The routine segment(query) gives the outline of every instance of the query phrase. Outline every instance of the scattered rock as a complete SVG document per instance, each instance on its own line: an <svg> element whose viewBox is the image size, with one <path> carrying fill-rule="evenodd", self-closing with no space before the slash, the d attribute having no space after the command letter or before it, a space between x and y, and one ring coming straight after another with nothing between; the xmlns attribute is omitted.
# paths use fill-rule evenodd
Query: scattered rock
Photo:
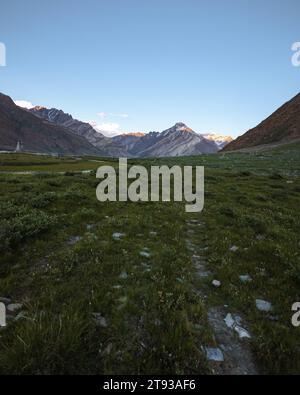
<svg viewBox="0 0 300 395"><path fill-rule="evenodd" d="M126 235L124 233L114 232L112 236L114 240L119 240Z"/></svg>
<svg viewBox="0 0 300 395"><path fill-rule="evenodd" d="M265 236L261 234L258 234L256 237L257 240L260 241L264 240L265 238Z"/></svg>
<svg viewBox="0 0 300 395"><path fill-rule="evenodd" d="M244 283L251 282L252 280L252 279L248 274L246 275L240 275L239 277L240 281Z"/></svg>
<svg viewBox="0 0 300 395"><path fill-rule="evenodd" d="M261 311L268 312L272 311L273 308L271 303L267 301L260 299L256 299L256 305L257 309Z"/></svg>
<svg viewBox="0 0 300 395"><path fill-rule="evenodd" d="M240 248L234 245L232 246L231 246L229 250L232 252L235 252Z"/></svg>
<svg viewBox="0 0 300 395"><path fill-rule="evenodd" d="M87 224L86 227L87 230L90 230L94 228L96 226L93 224Z"/></svg>
<svg viewBox="0 0 300 395"><path fill-rule="evenodd" d="M212 285L216 287L220 287L221 286L221 282L218 280L213 280L212 283Z"/></svg>
<svg viewBox="0 0 300 395"><path fill-rule="evenodd" d="M259 373L255 363L250 346L249 342L241 341L230 328L229 329L224 320L226 313L223 309L224 308L217 307L208 309L208 321L213 329L216 342L221 345L224 351L225 361L217 370L217 374L234 375L255 375Z"/></svg>
<svg viewBox="0 0 300 395"><path fill-rule="evenodd" d="M150 231L149 234L152 236L156 236L157 234L158 233L154 231Z"/></svg>
<svg viewBox="0 0 300 395"><path fill-rule="evenodd" d="M176 280L176 281L180 283L184 283L184 280L181 278L177 277Z"/></svg>
<svg viewBox="0 0 300 395"><path fill-rule="evenodd" d="M120 279L127 279L128 277L128 276L127 272L123 271L119 276Z"/></svg>
<svg viewBox="0 0 300 395"><path fill-rule="evenodd" d="M99 313L95 313L91 314L93 315L94 322L95 322L97 326L105 328L109 325L107 325L107 320Z"/></svg>
<svg viewBox="0 0 300 395"><path fill-rule="evenodd" d="M109 355L111 353L113 346L112 342L111 344L110 342L104 350L102 354L105 355Z"/></svg>
<svg viewBox="0 0 300 395"><path fill-rule="evenodd" d="M7 311L13 313L21 309L22 309L23 305L19 303L13 303L15 304L11 304L7 305Z"/></svg>
<svg viewBox="0 0 300 395"><path fill-rule="evenodd" d="M206 355L207 359L210 361L219 362L223 362L224 360L224 356L222 350L219 348L205 347Z"/></svg>
<svg viewBox="0 0 300 395"><path fill-rule="evenodd" d="M248 331L242 327L241 326L241 321L242 321L241 317L237 316L234 317L234 319L230 313L228 313L225 318L224 320L227 326L238 333L240 339L245 338L251 338L251 337Z"/></svg>
<svg viewBox="0 0 300 395"><path fill-rule="evenodd" d="M142 251L140 251L140 256L148 258L152 255L150 253L144 250Z"/></svg>
<svg viewBox="0 0 300 395"><path fill-rule="evenodd" d="M83 238L80 236L72 236L68 239L67 244L69 245L73 245L80 241Z"/></svg>
<svg viewBox="0 0 300 395"><path fill-rule="evenodd" d="M19 321L21 319L26 319L28 318L25 312L21 311L22 312L19 312L15 318L15 321Z"/></svg>

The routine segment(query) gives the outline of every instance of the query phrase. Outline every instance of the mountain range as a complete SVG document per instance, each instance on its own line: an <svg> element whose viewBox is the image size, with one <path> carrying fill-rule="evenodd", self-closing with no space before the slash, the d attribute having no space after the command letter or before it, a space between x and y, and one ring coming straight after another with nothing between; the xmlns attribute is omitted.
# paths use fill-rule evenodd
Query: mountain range
<svg viewBox="0 0 300 395"><path fill-rule="evenodd" d="M44 107L36 106L29 110L33 114L42 119L60 126L66 127L76 134L86 138L94 146L101 151L101 155L107 156L144 157L153 157L174 156L197 155L205 153L214 153L218 151L223 147L225 143L232 140L230 137L225 137L217 136L216 141L214 141L212 133L208 138L195 132L183 123L179 122L172 127L162 132L138 133L129 133L123 134L110 138L104 136L101 132L97 131L89 124L75 119L69 114L64 113L63 111L54 108L48 109Z"/></svg>
<svg viewBox="0 0 300 395"><path fill-rule="evenodd" d="M111 157L159 157L197 155L244 149L254 149L258 147L285 143L293 140L300 139L300 93L283 105L265 120L255 127L233 141L231 137L223 136L216 134L199 134L181 122L162 132L136 133L128 133L109 138L94 128L91 124L75 119L69 114L54 108L49 109L39 106L27 109L17 106L10 97L0 93L0 151L14 151L19 141L24 151L51 154L74 155L91 155Z"/></svg>

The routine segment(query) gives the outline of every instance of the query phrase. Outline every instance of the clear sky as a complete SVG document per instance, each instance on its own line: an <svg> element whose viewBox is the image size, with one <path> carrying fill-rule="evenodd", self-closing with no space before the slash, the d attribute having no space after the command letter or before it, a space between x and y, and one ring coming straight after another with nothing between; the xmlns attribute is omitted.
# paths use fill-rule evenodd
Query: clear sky
<svg viewBox="0 0 300 395"><path fill-rule="evenodd" d="M7 57L7 67L0 67L0 91L9 95L15 100L26 100L36 105L59 108L82 120L92 120L110 130L137 131L164 130L180 120L199 133L213 132L237 136L255 125L300 91L300 67L293 67L291 62L293 42L300 41L300 0L95 0L0 0L0 41L6 45Z"/></svg>

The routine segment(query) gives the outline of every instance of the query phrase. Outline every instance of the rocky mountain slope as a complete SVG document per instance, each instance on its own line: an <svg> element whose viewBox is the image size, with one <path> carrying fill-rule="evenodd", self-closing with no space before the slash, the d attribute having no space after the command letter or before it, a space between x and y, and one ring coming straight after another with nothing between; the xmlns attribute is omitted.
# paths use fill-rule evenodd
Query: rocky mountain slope
<svg viewBox="0 0 300 395"><path fill-rule="evenodd" d="M14 150L20 140L25 151L44 153L62 154L69 155L99 155L99 150L84 138L75 134L68 128L51 123L37 117L26 110L17 106L10 97L0 93L0 150Z"/></svg>
<svg viewBox="0 0 300 395"><path fill-rule="evenodd" d="M293 140L300 139L300 93L283 105L264 121L254 128L250 130L227 145L223 150L226 151L236 150L277 143L284 143Z"/></svg>
<svg viewBox="0 0 300 395"><path fill-rule="evenodd" d="M174 126L160 133L156 132L151 132L137 139L130 152L135 156L144 157L182 156L193 155L197 155L205 153L213 153L218 151L219 149L216 143L208 140L195 132L184 124L180 122L175 124Z"/></svg>
<svg viewBox="0 0 300 395"><path fill-rule="evenodd" d="M126 152L121 145L114 141L110 138L105 137L102 133L95 130L89 123L83 122L73 118L71 115L66 113L61 110L54 108L49 109L41 106L36 106L29 110L30 112L39 117L57 125L63 126L69 129L76 134L85 138L94 146L99 150L102 156L126 156Z"/></svg>

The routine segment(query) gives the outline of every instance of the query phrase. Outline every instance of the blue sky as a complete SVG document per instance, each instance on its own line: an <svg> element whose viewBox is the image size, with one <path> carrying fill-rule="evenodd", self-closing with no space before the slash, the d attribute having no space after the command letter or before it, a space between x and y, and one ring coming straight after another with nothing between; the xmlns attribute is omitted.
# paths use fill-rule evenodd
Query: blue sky
<svg viewBox="0 0 300 395"><path fill-rule="evenodd" d="M0 41L6 45L7 55L7 67L0 67L0 91L10 95L15 100L27 100L36 105L60 108L81 120L94 120L97 125L104 124L108 130L131 131L163 130L181 120L200 133L213 132L237 136L257 124L282 104L300 91L300 69L291 65L291 45L300 39L300 0L294 0L130 0L0 0Z"/></svg>

